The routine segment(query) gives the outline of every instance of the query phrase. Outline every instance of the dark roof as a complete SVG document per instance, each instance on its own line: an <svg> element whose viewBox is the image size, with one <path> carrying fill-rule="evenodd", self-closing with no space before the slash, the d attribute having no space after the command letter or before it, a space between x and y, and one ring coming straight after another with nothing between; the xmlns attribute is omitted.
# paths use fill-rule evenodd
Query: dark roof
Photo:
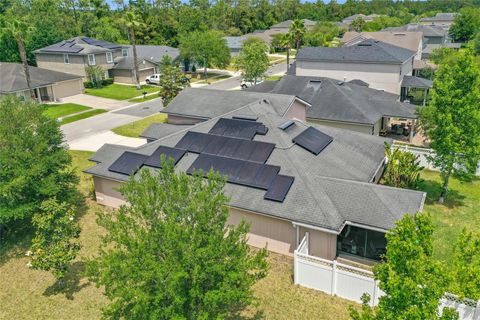
<svg viewBox="0 0 480 320"><path fill-rule="evenodd" d="M12 63L0 62L0 73L1 77L0 86L0 92L4 93L28 90L27 84L24 71L22 64ZM30 75L32 88L40 87L52 84L58 82L82 78L81 76L69 74L31 66L29 66Z"/></svg>
<svg viewBox="0 0 480 320"><path fill-rule="evenodd" d="M318 125L311 125L334 139L320 154L316 155L293 143L292 139L307 129L308 125L296 120L286 131L277 127L287 120L279 115L270 103L260 102L242 107L223 115L222 118L230 118L236 115L254 115L268 130L265 135L257 134L253 140L276 144L266 164L280 167L280 174L294 177L294 181L283 202L270 201L264 198L265 190L229 183L225 187L225 192L229 199L229 206L300 223L305 223L339 232L347 221L384 229L392 228L395 222L407 213L414 213L422 209L425 195L423 192L395 188L369 183L384 159L384 138ZM98 163L85 171L93 175L126 182L128 176L107 170L123 153L120 147L105 144L91 159ZM150 156L159 146L174 147L189 132L207 133L218 122L219 118L214 118L145 145L134 149L128 147L123 149ZM185 172L199 156L189 151L176 165L176 170Z"/></svg>
<svg viewBox="0 0 480 320"><path fill-rule="evenodd" d="M136 45L137 55L139 59L143 58L157 63L161 61L164 56L167 55L173 60L176 60L180 54L178 49L173 47L157 45ZM133 51L132 46L128 45L129 53L129 57L133 56Z"/></svg>
<svg viewBox="0 0 480 320"><path fill-rule="evenodd" d="M270 29L277 28L290 28L293 22L293 20L288 20L281 22L271 26ZM303 19L300 21L303 21L305 27L311 26L315 26L317 22L307 19Z"/></svg>
<svg viewBox="0 0 480 320"><path fill-rule="evenodd" d="M414 76L404 76L401 86L403 87L412 88L420 88L427 89L432 87L433 85L433 81L428 79L418 77Z"/></svg>
<svg viewBox="0 0 480 320"><path fill-rule="evenodd" d="M278 114L283 115L294 101L296 97L289 95L262 93L243 91L230 91L209 89L197 88L186 88L178 96L174 98L163 112L169 114L202 119L208 119L222 115L249 104L258 103L264 100L271 104Z"/></svg>
<svg viewBox="0 0 480 320"><path fill-rule="evenodd" d="M372 89L361 85L336 80L329 78L285 75L269 92L276 93L294 95L311 104L311 107L307 109L307 119L329 120L372 125L385 116L408 118L416 118L415 111L415 106L403 103L397 101L398 96L384 91Z"/></svg>
<svg viewBox="0 0 480 320"><path fill-rule="evenodd" d="M81 36L80 36L69 39L54 44L34 51L36 53L58 53L79 54L83 55L85 54L100 53L114 50L118 50L124 47L121 45L112 43L104 41Z"/></svg>
<svg viewBox="0 0 480 320"><path fill-rule="evenodd" d="M133 62L134 60L132 56L122 57L124 56L119 56L114 58L114 64L113 69L122 69L133 70L134 68L134 64ZM143 61L147 61L152 63L154 64L158 64L158 62L153 61L149 59L142 57L138 56L140 57L137 60L137 64L140 70L141 68L142 70L142 65Z"/></svg>
<svg viewBox="0 0 480 320"><path fill-rule="evenodd" d="M368 39L351 46L337 48L333 47L305 47L299 50L296 56L296 61L320 61L343 62L375 63L401 64L414 56L415 52L376 40Z"/></svg>
<svg viewBox="0 0 480 320"><path fill-rule="evenodd" d="M405 32L422 32L423 36L426 37L444 37L448 34L447 33L442 27L438 26L431 25L413 24L408 24L403 26L397 27L388 27L382 30L382 31Z"/></svg>
<svg viewBox="0 0 480 320"><path fill-rule="evenodd" d="M349 83L350 83L366 87L369 87L369 83L366 82L359 79L352 79L354 80L350 80Z"/></svg>

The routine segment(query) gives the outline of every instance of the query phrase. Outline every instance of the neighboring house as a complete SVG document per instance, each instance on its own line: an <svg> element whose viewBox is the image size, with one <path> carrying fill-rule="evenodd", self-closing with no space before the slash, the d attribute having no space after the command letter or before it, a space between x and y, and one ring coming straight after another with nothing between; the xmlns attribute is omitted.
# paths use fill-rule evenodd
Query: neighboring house
<svg viewBox="0 0 480 320"><path fill-rule="evenodd" d="M389 130L391 118L409 119L414 122L417 117L415 110L416 106L400 102L397 95L382 91L369 88L359 80L354 80L349 83L327 78L286 75L279 81L267 81L250 89L259 92L265 92L289 95L293 95L307 102L312 106L307 109L306 118L308 122L375 135L379 135L381 130Z"/></svg>
<svg viewBox="0 0 480 320"><path fill-rule="evenodd" d="M342 23L345 25L349 25L355 20L358 18L360 18L364 20L366 22L370 22L374 20L374 18L378 17L380 15L374 14L369 15L359 14L354 14L356 15L349 16L342 20Z"/></svg>
<svg viewBox="0 0 480 320"><path fill-rule="evenodd" d="M120 45L90 38L78 36L35 51L36 60L39 67L57 71L65 72L81 76L86 78L85 68L89 66L100 66L105 72L105 77L109 77L113 78L115 82L130 83L135 83L134 71L133 54L131 46L127 45ZM163 56L168 55L174 60L178 59L179 53L177 49L165 46L145 45L137 45L137 54L139 73L139 80L142 81L148 76L157 72L157 67Z"/></svg>
<svg viewBox="0 0 480 320"><path fill-rule="evenodd" d="M242 48L243 42L245 40L249 37L248 35L244 35L242 36L227 36L222 38L225 39L225 40L230 51L231 56L235 56L239 54Z"/></svg>
<svg viewBox="0 0 480 320"><path fill-rule="evenodd" d="M420 19L419 22L424 25L430 25L439 26L446 30L448 30L453 23L456 15L458 14L456 13L438 13L433 17L428 17Z"/></svg>
<svg viewBox="0 0 480 320"><path fill-rule="evenodd" d="M422 53L422 59L429 59L434 50L441 48L449 48L454 50L458 50L462 47L462 43L457 43L445 42L447 43L439 44L427 44L423 50Z"/></svg>
<svg viewBox="0 0 480 320"><path fill-rule="evenodd" d="M399 32L421 32L423 36L423 45L432 44L442 44L446 42L447 36L447 32L439 26L435 26L418 24L408 24L403 26L397 27L389 27L382 30L382 31Z"/></svg>
<svg viewBox="0 0 480 320"><path fill-rule="evenodd" d="M351 46L337 48L329 47L304 47L296 54L295 74L299 76L307 76L326 77L335 79L346 82L355 79L361 80L369 84L370 88L387 91L399 95L401 91L402 83L404 76L412 75L413 67L413 62L416 52L412 51L380 41L369 39Z"/></svg>
<svg viewBox="0 0 480 320"><path fill-rule="evenodd" d="M161 112L168 114L168 123L178 125L190 125L205 121L222 115L235 110L246 105L260 101L265 101L275 109L278 114L282 114L289 118L295 118L304 121L306 120L306 111L310 104L297 97L290 95L275 94L241 91L230 91L209 89L193 88L186 88L176 97L169 103L168 107Z"/></svg>
<svg viewBox="0 0 480 320"><path fill-rule="evenodd" d="M83 93L83 84L81 76L30 66L29 69L31 86L34 91L35 97L38 102L58 101L62 98ZM16 95L25 99L29 99L30 95L27 84L23 66L23 64L0 62L0 96L12 94Z"/></svg>
<svg viewBox="0 0 480 320"><path fill-rule="evenodd" d="M358 263L369 264L379 260L386 248L385 233L406 214L421 211L425 200L425 193L411 190L394 188L376 184L381 177L385 163L384 145L385 139L315 124L309 125L289 117L288 113L295 96L285 96L275 99L272 94L257 94L258 99L237 108L219 117L212 118L137 148L105 144L91 159L96 165L84 171L93 176L97 203L116 208L126 202L117 189L143 168L156 170L161 166L160 155L174 157L176 170L190 174L196 170L215 170L226 176L228 180L224 190L229 199L228 206L230 215L227 223L234 225L245 219L251 225L247 239L250 245L286 255L292 256L305 234L309 233L308 254L330 260L354 261ZM224 103L237 103L238 95L232 91L224 91ZM200 104L209 109L209 99L202 100ZM190 98L190 93L184 90L177 98L185 94Z"/></svg>
<svg viewBox="0 0 480 320"><path fill-rule="evenodd" d="M276 24L272 26L266 30L255 30L254 32L244 35L248 37L253 36L257 37L261 39L270 45L272 40L273 36L277 34L284 34L288 33L291 26L294 20L287 20ZM307 30L312 30L318 22L307 19L302 19L303 22Z"/></svg>
<svg viewBox="0 0 480 320"><path fill-rule="evenodd" d="M347 31L343 36L342 41L345 46L349 46L357 44L364 40L371 39L377 40L393 45L416 52L415 57L416 60L421 60L422 56L423 43L422 38L422 32L396 32L390 31L368 32L363 32Z"/></svg>

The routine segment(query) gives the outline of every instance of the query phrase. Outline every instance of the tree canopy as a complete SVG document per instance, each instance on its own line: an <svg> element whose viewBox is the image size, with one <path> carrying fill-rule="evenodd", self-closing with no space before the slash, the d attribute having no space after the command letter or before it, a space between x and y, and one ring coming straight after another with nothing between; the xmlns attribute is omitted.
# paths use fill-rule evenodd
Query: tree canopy
<svg viewBox="0 0 480 320"><path fill-rule="evenodd" d="M269 65L269 61L267 53L269 49L267 45L259 38L252 37L244 41L241 52L235 60L235 64L238 69L242 71L243 77L249 80L254 80L256 84L257 79L264 75L264 74L268 69Z"/></svg>
<svg viewBox="0 0 480 320"><path fill-rule="evenodd" d="M436 73L431 94L431 99L427 106L420 109L420 117L421 125L425 133L430 140L430 146L435 153L430 159L435 166L440 169L443 182L443 191L439 201L443 201L448 189L449 177L453 174L462 180L469 180L474 177L480 158L480 98L480 72L469 50L463 50L448 59L443 59Z"/></svg>
<svg viewBox="0 0 480 320"><path fill-rule="evenodd" d="M454 41L466 42L474 38L474 37L480 30L480 8L467 7L462 9L458 15L456 16L452 25L449 30L449 32L452 37Z"/></svg>
<svg viewBox="0 0 480 320"><path fill-rule="evenodd" d="M207 180L201 175L190 176L184 173L175 174L173 163L163 157L161 170L154 173L148 170L142 170L139 179L132 179L120 189L129 204L116 211L100 213L99 222L106 230L100 256L89 262L88 271L93 281L105 287L105 294L112 301L105 310L105 316L111 318L146 319L219 319L232 318L253 302L252 285L267 273L266 250L251 250L247 243L248 224L242 222L236 226L228 226L227 221L228 217L227 198L222 192L225 182L220 176L210 172Z"/></svg>
<svg viewBox="0 0 480 320"><path fill-rule="evenodd" d="M160 77L159 82L160 90L159 94L161 98L162 96L163 105L167 106L170 102L174 98L185 88L189 86L189 80L186 76L180 69L178 66L172 64L171 58L169 56L165 56L162 60L160 64Z"/></svg>

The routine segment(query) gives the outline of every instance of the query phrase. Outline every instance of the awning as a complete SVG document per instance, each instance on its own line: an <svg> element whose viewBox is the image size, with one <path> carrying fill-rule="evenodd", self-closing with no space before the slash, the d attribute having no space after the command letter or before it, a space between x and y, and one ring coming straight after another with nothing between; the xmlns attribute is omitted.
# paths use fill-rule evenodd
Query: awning
<svg viewBox="0 0 480 320"><path fill-rule="evenodd" d="M432 87L433 83L433 81L426 79L414 76L404 76L402 83L402 87L411 88L416 88L427 89Z"/></svg>
<svg viewBox="0 0 480 320"><path fill-rule="evenodd" d="M437 67L435 64L425 60L414 60L413 64L413 68L414 70L431 69L436 69Z"/></svg>

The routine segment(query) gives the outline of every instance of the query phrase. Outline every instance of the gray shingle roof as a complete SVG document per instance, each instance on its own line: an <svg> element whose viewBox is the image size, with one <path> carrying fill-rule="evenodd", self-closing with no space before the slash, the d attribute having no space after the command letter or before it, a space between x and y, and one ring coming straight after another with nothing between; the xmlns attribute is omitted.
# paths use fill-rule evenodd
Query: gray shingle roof
<svg viewBox="0 0 480 320"><path fill-rule="evenodd" d="M265 99L274 107L278 114L283 115L296 98L291 95L261 93L242 91L230 91L196 88L186 88L178 96L174 98L163 112L169 114L186 116L204 119L208 119L216 117L244 106Z"/></svg>
<svg viewBox="0 0 480 320"><path fill-rule="evenodd" d="M457 13L438 13L433 17L426 17L419 20L422 22L427 22L446 21L451 21L453 22Z"/></svg>
<svg viewBox="0 0 480 320"><path fill-rule="evenodd" d="M374 124L384 116L400 117L405 118L415 118L415 107L411 105L396 101L399 96L379 90L371 89L367 87L353 83L348 83L328 78L285 75L280 81L275 83L275 87L268 92L294 95L306 101L312 105L307 111L307 118L312 119L329 120L367 124Z"/></svg>
<svg viewBox="0 0 480 320"><path fill-rule="evenodd" d="M388 27L382 30L382 31L405 32L422 32L423 36L426 37L445 37L447 33L446 31L439 26L424 25L418 24L408 24L403 26L397 27Z"/></svg>
<svg viewBox="0 0 480 320"><path fill-rule="evenodd" d="M425 89L430 88L433 86L433 81L431 80L418 77L414 76L404 76L403 80L402 81L402 87L415 88L421 88Z"/></svg>
<svg viewBox="0 0 480 320"><path fill-rule="evenodd" d="M167 123L153 123L153 124L146 128L139 136L148 139L157 140L165 137L176 132L183 130L191 126L189 125L175 125Z"/></svg>
<svg viewBox="0 0 480 320"><path fill-rule="evenodd" d="M222 38L225 39L227 43L227 47L231 50L239 50L241 49L243 45L243 41L247 39L249 37L244 35L242 36L226 36Z"/></svg>
<svg viewBox="0 0 480 320"><path fill-rule="evenodd" d="M293 20L288 20L281 22L271 26L270 29L277 28L290 28L293 22ZM303 23L304 23L305 27L314 26L315 26L317 22L307 19L302 19Z"/></svg>
<svg viewBox="0 0 480 320"><path fill-rule="evenodd" d="M128 57L118 56L120 57L116 57L115 56L113 69L123 69L132 70L134 69L134 65L133 60L134 62L133 56L126 56ZM142 70L142 62L144 61L148 61L152 63L157 65L159 63L152 60L142 57L139 56L137 60L137 64L140 70L141 68Z"/></svg>
<svg viewBox="0 0 480 320"><path fill-rule="evenodd" d="M227 118L237 115L254 114L258 116L258 120L268 127L268 132L265 136L257 135L254 140L276 143L276 147L266 163L281 166L280 174L294 176L295 180L284 201L280 203L264 199L265 190L227 183L225 190L226 195L230 197L229 205L235 207L297 222L325 228L339 232L346 221L360 223L374 227L388 229L406 213L414 213L422 209L425 193L377 185L369 182L384 158L383 138L317 125L312 125L335 139L317 156L292 143L292 138L307 128L306 124L298 121L285 132L277 127L286 120L278 115L271 104L261 102L245 106L223 116ZM85 171L90 174L126 182L127 176L108 171L108 167L120 156L119 147L106 145L95 154L92 159L99 163ZM159 145L174 146L183 136L188 131L184 130L135 149L135 152L150 155ZM187 153L176 166L177 171L185 171L198 156L193 153ZM215 118L195 125L187 130L200 132L208 132L219 118Z"/></svg>
<svg viewBox="0 0 480 320"><path fill-rule="evenodd" d="M70 39L59 42L54 44L34 51L36 53L58 53L79 54L81 55L97 53L101 53L109 51L116 50L123 48L124 46L100 40L94 39L82 36L78 36Z"/></svg>
<svg viewBox="0 0 480 320"><path fill-rule="evenodd" d="M305 47L299 50L296 56L296 61L320 61L343 62L373 63L401 64L414 56L415 52L376 40L368 39L351 46L337 48L331 47Z"/></svg>
<svg viewBox="0 0 480 320"><path fill-rule="evenodd" d="M12 63L0 62L0 92L4 93L28 90L27 84L24 71L22 64ZM81 76L61 72L30 66L29 68L32 88L40 87L52 84L58 82L82 78Z"/></svg>
<svg viewBox="0 0 480 320"><path fill-rule="evenodd" d="M157 45L136 45L137 55L139 59L141 58L158 63L162 60L163 56L168 55L173 61L177 59L180 54L178 49L173 47ZM128 45L129 55L131 57L133 57L133 51L132 46Z"/></svg>

